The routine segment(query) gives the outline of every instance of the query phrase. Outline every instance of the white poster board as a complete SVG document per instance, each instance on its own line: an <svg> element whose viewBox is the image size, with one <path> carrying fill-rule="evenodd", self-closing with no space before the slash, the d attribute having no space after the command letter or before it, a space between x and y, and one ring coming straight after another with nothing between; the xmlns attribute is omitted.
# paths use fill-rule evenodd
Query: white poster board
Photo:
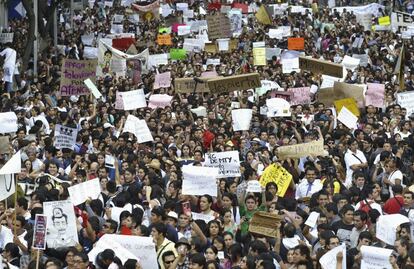
<svg viewBox="0 0 414 269"><path fill-rule="evenodd" d="M132 115L128 115L128 116L123 129L123 132L129 132L133 134L137 137L138 143L142 143L152 141L154 140L145 120L141 120L136 117Z"/></svg>
<svg viewBox="0 0 414 269"><path fill-rule="evenodd" d="M73 148L76 143L77 134L78 132L76 128L73 128L57 124L56 123L55 130L55 137L54 146L58 149L66 148L73 149Z"/></svg>
<svg viewBox="0 0 414 269"><path fill-rule="evenodd" d="M378 219L376 225L376 238L390 245L394 245L396 238L396 230L399 225L403 223L409 223L409 219L407 217L400 214L392 214L388 215L381 215Z"/></svg>
<svg viewBox="0 0 414 269"><path fill-rule="evenodd" d="M13 112L3 112L5 113L0 113L0 133L5 133L16 132L18 128L17 121L17 117L15 113Z"/></svg>
<svg viewBox="0 0 414 269"><path fill-rule="evenodd" d="M389 260L393 250L391 249L383 248L368 246L362 246L360 250L362 255L361 265L360 269L392 269L392 266Z"/></svg>
<svg viewBox="0 0 414 269"><path fill-rule="evenodd" d="M233 110L231 111L232 117L232 121L233 131L249 130L252 117L252 110L250 109L236 109L238 110Z"/></svg>
<svg viewBox="0 0 414 269"><path fill-rule="evenodd" d="M218 175L218 168L195 166L190 165L186 165L182 167L183 177L182 194L187 195L202 195L207 194L216 197L217 195L217 186L216 182Z"/></svg>
<svg viewBox="0 0 414 269"><path fill-rule="evenodd" d="M214 167L219 169L219 173L218 178L231 177L240 177L240 168L239 151L227 151L225 152L214 152L205 154L205 161L204 165L207 167Z"/></svg>
<svg viewBox="0 0 414 269"><path fill-rule="evenodd" d="M72 186L68 188L68 190L70 197L71 202L72 202L74 206L84 203L87 199L89 199L93 200L98 198L101 192L101 187L100 183L99 178L94 178L96 179L88 180L86 181Z"/></svg>

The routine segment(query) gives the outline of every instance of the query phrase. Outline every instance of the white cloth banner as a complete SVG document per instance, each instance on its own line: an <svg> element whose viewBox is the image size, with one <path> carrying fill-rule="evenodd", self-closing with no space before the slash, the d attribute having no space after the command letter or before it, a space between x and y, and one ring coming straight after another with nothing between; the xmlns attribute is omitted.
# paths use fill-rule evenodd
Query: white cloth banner
<svg viewBox="0 0 414 269"><path fill-rule="evenodd" d="M396 238L396 230L399 225L403 223L408 223L409 219L405 216L400 214L392 214L388 215L381 215L377 221L376 226L376 238L390 245L394 245Z"/></svg>
<svg viewBox="0 0 414 269"><path fill-rule="evenodd" d="M88 180L86 181L72 186L68 188L68 192L69 192L71 202L76 206L83 203L88 199L89 199L93 200L98 198L101 192L101 187L100 183L99 178L94 178L96 179Z"/></svg>
<svg viewBox="0 0 414 269"><path fill-rule="evenodd" d="M233 110L231 111L232 115L232 121L233 131L236 131L249 130L252 117L252 110L250 109L236 109L238 110Z"/></svg>
<svg viewBox="0 0 414 269"><path fill-rule="evenodd" d="M62 201L58 201L44 202L43 205L44 213L47 217L47 233L46 238L48 248L57 248L74 246L78 244L78 235L77 231L76 218L73 205L70 200L66 200Z"/></svg>
<svg viewBox="0 0 414 269"><path fill-rule="evenodd" d="M361 264L361 269L391 269L393 268L389 260L391 255L393 251L392 249L383 248L368 246L362 246L360 250L361 252L362 257Z"/></svg>
<svg viewBox="0 0 414 269"><path fill-rule="evenodd" d="M133 134L137 137L138 143L142 143L152 141L154 140L145 120L141 120L136 117L132 115L128 115L128 116L123 129L123 132L128 132Z"/></svg>
<svg viewBox="0 0 414 269"><path fill-rule="evenodd" d="M240 168L239 151L227 151L225 152L214 152L205 154L205 161L204 165L207 167L214 167L219 169L218 178L229 177L240 177Z"/></svg>
<svg viewBox="0 0 414 269"><path fill-rule="evenodd" d="M217 195L217 187L216 180L218 176L218 172L219 172L217 168L209 167L205 167L186 165L182 167L183 176L182 191L182 195L202 195L207 194L216 197Z"/></svg>
<svg viewBox="0 0 414 269"><path fill-rule="evenodd" d="M76 140L78 131L76 128L73 128L57 124L56 123L55 130L55 137L54 146L58 149L66 148L73 149L74 145L76 144Z"/></svg>
<svg viewBox="0 0 414 269"><path fill-rule="evenodd" d="M16 132L18 128L17 121L17 117L15 113L13 112L3 112L5 113L0 113L0 133L7 133Z"/></svg>

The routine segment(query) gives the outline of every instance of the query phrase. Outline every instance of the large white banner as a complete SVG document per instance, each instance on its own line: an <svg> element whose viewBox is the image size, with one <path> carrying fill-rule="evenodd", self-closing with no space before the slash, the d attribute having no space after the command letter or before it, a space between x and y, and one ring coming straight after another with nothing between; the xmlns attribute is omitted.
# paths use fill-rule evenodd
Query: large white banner
<svg viewBox="0 0 414 269"><path fill-rule="evenodd" d="M133 134L137 137L138 143L142 143L150 141L154 141L151 133L145 121L146 120L141 120L136 117L132 115L128 115L128 116L123 129L123 132L128 132Z"/></svg>
<svg viewBox="0 0 414 269"><path fill-rule="evenodd" d="M17 122L17 117L15 113L13 112L3 112L5 113L0 113L0 133L5 133L16 132L18 127Z"/></svg>
<svg viewBox="0 0 414 269"><path fill-rule="evenodd" d="M73 147L76 143L77 133L78 132L76 128L73 128L57 124L56 123L55 130L55 137L54 146L58 149L66 148L73 149Z"/></svg>
<svg viewBox="0 0 414 269"><path fill-rule="evenodd" d="M182 193L184 195L202 195L207 194L216 197L217 195L217 186L216 182L218 175L218 169L216 168L187 165L182 167L183 176Z"/></svg>
<svg viewBox="0 0 414 269"><path fill-rule="evenodd" d="M57 201L45 202L43 203L44 213L47 217L47 222L48 224L46 240L47 240L47 246L50 248L60 248L64 247L75 246L78 242L78 236L77 231L76 218L73 205L70 200L65 200L63 201Z"/></svg>
<svg viewBox="0 0 414 269"><path fill-rule="evenodd" d="M100 183L99 178L94 178L96 179L88 180L86 181L72 186L68 188L69 196L70 194L70 199L74 206L84 203L87 199L97 199L99 196L101 192L101 187Z"/></svg>
<svg viewBox="0 0 414 269"><path fill-rule="evenodd" d="M249 130L252 117L252 110L250 109L236 109L238 110L233 110L231 111L232 117L232 121L233 131L236 131Z"/></svg>
<svg viewBox="0 0 414 269"><path fill-rule="evenodd" d="M391 269L393 268L389 260L391 255L393 251L392 249L383 248L368 246L362 246L361 249L362 258L361 263L361 269Z"/></svg>
<svg viewBox="0 0 414 269"><path fill-rule="evenodd" d="M239 151L228 151L226 152L214 152L205 154L205 161L204 165L208 167L214 167L219 169L218 178L231 177L240 177L240 168Z"/></svg>

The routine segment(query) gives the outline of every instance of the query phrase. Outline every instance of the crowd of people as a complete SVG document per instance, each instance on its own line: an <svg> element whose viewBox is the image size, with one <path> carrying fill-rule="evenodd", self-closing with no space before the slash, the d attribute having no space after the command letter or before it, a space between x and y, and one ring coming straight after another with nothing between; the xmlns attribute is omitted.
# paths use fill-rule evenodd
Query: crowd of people
<svg viewBox="0 0 414 269"><path fill-rule="evenodd" d="M333 256L339 269L346 260L346 268L360 268L364 262L361 247L370 246L393 250L386 260L391 268L414 268L413 228L414 222L414 158L414 113L397 103L396 93L414 90L414 50L412 39L403 39L400 30L369 31L359 24L353 12L343 12L316 1L289 1L290 5L312 8L302 13L293 13L290 8L273 15L270 26L260 23L253 12L243 14L242 32L235 39L238 45L229 51L188 53L184 60L172 61L141 72L139 84L134 83L128 68L126 77L109 74L96 78L96 85L103 98L97 99L90 95L63 97L59 91L62 62L65 58L84 60L84 46L81 36L92 33L96 36L109 34L114 15L138 12L132 8L123 6L119 0L107 6L104 1L96 1L90 6L75 12L72 19L61 7L58 41L59 47L49 44L39 53L37 77L33 71L33 62L29 63L27 70L21 70L25 39L30 29L28 18L9 21L9 31L14 33L13 43L3 44L0 54L3 58L1 112L16 112L18 129L15 133L8 133L9 143L0 160L3 165L19 150L21 155L21 172L16 175L16 194L0 202L0 244L4 268L77 269L93 268L194 269L244 269L261 268L304 269L321 268L321 257L343 244L346 251ZM305 37L304 54L340 64L346 55L368 54L369 64L347 71L342 81L351 84L379 83L385 85L383 107L365 106L360 108L357 128L350 129L336 118L336 110L318 100L318 92L323 82L323 76L302 70L284 73L280 56L274 56L263 66L254 65L252 42L265 41L266 47L282 49L282 55L288 48L287 38L273 39L267 35L268 29L288 25L293 37ZM44 213L45 203L70 199L68 188L97 178L101 188L100 196L75 206L77 236L39 250L33 245L35 216ZM206 153L238 151L240 162L240 177L217 178L217 196L183 194L183 166L204 166ZM259 95L254 89L220 94L202 93L181 93L174 90L174 79L200 77L205 71L224 76L258 73L261 80L275 81L280 87ZM138 52L148 48L150 55L169 52L169 48L182 48L184 37L172 32L172 46L156 45L159 27L166 27L167 18L162 16L147 20L140 14L140 21L135 24L123 18L123 31L135 33L135 47ZM144 257L121 259L122 253L113 250L110 244L94 256L90 255L105 235L123 235L136 238L151 237L157 262L152 268L143 266ZM309 103L291 105L291 117L268 117L260 111L273 93L299 87L316 88ZM163 108L142 108L131 111L115 109L116 93L142 89L148 97L154 94L167 94L173 97L170 105ZM271 181L262 186L261 193L246 192L249 182L259 180L266 169L275 164L283 168L293 177L284 195L278 195L281 185ZM325 156L304 156L300 158L279 158L279 147L323 140ZM409 221L396 226L393 245L377 238L376 224L381 217L392 214L407 216ZM280 217L274 237L248 231L252 218L261 211ZM145 121L153 137L153 142L139 143L132 133L122 131L129 114ZM78 129L77 141L73 148L56 149L54 136L56 124ZM233 131L232 114L235 101L239 108L252 109L253 114L249 130ZM188 1L196 21L207 17L198 10L211 14L218 11L208 9L210 1ZM61 209L53 212L52 223L63 238L68 224L68 216ZM153 89L155 74L171 71L172 84L167 88ZM378 17L391 16L392 3L382 3L386 6L372 17L372 25L378 25ZM255 12L262 5L278 4L273 1L228 1L252 6ZM398 7L404 12L413 12L414 2L399 0ZM183 12L176 10L176 1L166 1L174 11L170 17L183 18ZM362 1L336 1L338 5L363 5ZM206 108L206 116L198 116L191 109ZM220 58L220 65L206 65L207 59ZM403 59L399 74L394 71L399 59ZM362 46L353 47L355 39L362 37ZM315 225L309 226L310 220L316 214ZM116 214L114 208L124 208Z"/></svg>

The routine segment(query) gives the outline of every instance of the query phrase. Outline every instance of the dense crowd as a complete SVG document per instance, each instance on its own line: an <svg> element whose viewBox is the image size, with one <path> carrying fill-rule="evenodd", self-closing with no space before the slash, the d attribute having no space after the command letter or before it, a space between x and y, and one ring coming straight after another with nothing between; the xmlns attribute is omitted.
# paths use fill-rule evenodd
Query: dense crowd
<svg viewBox="0 0 414 269"><path fill-rule="evenodd" d="M0 54L3 58L1 112L16 112L18 127L16 133L8 133L9 143L0 161L3 165L19 150L21 155L21 172L16 175L16 194L0 202L0 244L4 268L79 268L172 269L177 268L240 269L263 268L302 269L321 268L321 257L343 244L346 250L335 255L337 269L342 267L342 261L346 261L346 268L364 268L361 247L370 246L392 250L387 268L414 268L413 228L414 222L414 167L413 163L414 137L414 113L397 103L397 93L414 91L414 50L412 38L403 39L400 30L368 31L358 23L355 13L327 7L329 1L289 1L291 5L310 8L302 13L293 13L289 8L280 14L274 14L270 25L261 24L252 12L243 15L242 32L235 38L237 45L229 51L188 53L184 60L172 61L141 72L139 84L132 81L133 66L128 67L125 77L112 74L97 77L95 84L103 98L97 99L90 95L60 96L61 65L64 58L84 60L84 46L81 36L93 33L95 37L109 35L114 15L137 13L133 8L121 6L118 0L112 6L104 5L104 1L95 1L92 6L74 12L72 24L68 11L59 7L58 48L51 42L43 46L38 56L38 75L33 74L33 62L29 63L27 70L21 70L25 42L30 26L27 18L9 21L9 31L14 33L13 43L3 44ZM268 29L289 25L292 37L303 37L305 41L304 54L340 64L346 55L368 54L368 64L347 70L342 81L351 84L385 84L384 101L382 108L371 105L360 107L357 128L351 129L337 119L336 109L319 100L318 92L326 77L303 70L283 73L281 56L288 52L287 38L279 39L269 38ZM68 188L98 178L102 192L97 199L89 199L75 207L77 239L69 238L40 250L33 247L35 215L44 213L44 203L71 199ZM217 178L217 196L183 194L183 166L203 166L207 153L238 151L240 162L240 177ZM258 72L260 79L276 82L279 86L260 95L254 89L220 94L202 93L180 93L174 89L174 79L199 77L211 71L223 77ZM135 23L123 18L123 31L135 34L135 48L138 53L148 48L150 55L168 53L171 48L183 48L184 37L172 32L172 46L157 45L158 28L167 27L168 18L183 19L183 12L175 10L177 1L167 1L173 10L171 15ZM138 238L150 237L155 246L157 264L150 268L142 265L143 257L121 258L125 253L114 251L109 240L104 249L98 242L102 237L114 234ZM274 93L300 87L314 88L309 103L290 105L290 117L268 117L260 111ZM117 92L125 92L142 88L148 99L153 94L167 94L173 97L170 105L163 108L141 108L131 111L115 109ZM283 195L278 195L281 185L272 181L263 185L260 193L246 191L250 181L260 180L265 170L273 165L281 167L293 177ZM279 158L280 147L323 140L324 156L309 155L298 158ZM277 228L273 237L249 231L252 218L261 211L278 216ZM381 216L399 214L411 220L395 226L392 245L378 238L377 223ZM138 143L137 137L123 129L129 114L145 121L153 137L153 142ZM76 143L71 149L54 147L56 124L78 129ZM267 47L283 49L281 55L271 57L264 66L254 65L253 42L264 41ZM239 108L253 109L250 130L234 131L231 120L235 102ZM414 8L414 0L383 3L385 7L372 17L372 25L377 25L380 17L391 16L393 6L411 14ZM194 21L207 18L198 10L205 10L208 15L218 11L209 10L210 1L189 1L189 8L194 11ZM156 74L171 71L171 87L153 89ZM53 210L53 225L67 229L68 217L64 212ZM246 1L234 1L249 5L257 12L261 5L275 4L274 1ZM338 5L363 5L362 1L336 1ZM206 116L200 116L192 111L200 107L206 108ZM219 58L220 65L207 65L207 60ZM352 46L357 38L362 38L361 46ZM88 256L98 246L103 251ZM315 225L308 225L316 212ZM395 71L400 58L402 67Z"/></svg>

